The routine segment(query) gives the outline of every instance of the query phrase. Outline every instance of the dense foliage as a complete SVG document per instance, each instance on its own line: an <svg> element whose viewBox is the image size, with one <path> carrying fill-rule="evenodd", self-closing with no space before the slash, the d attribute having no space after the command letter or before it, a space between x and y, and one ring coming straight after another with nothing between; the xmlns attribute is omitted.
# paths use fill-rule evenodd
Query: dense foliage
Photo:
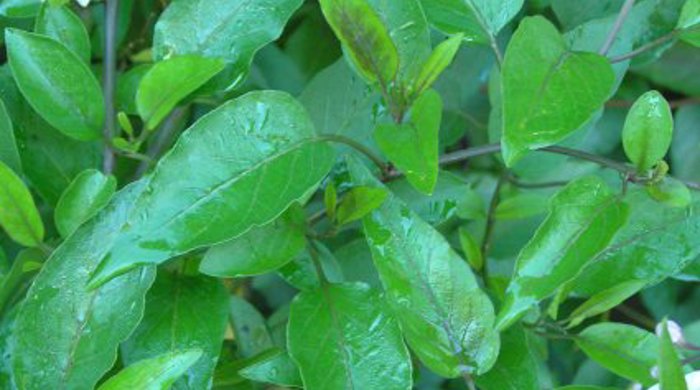
<svg viewBox="0 0 700 390"><path fill-rule="evenodd" d="M700 389L700 138L700 0L46 0L0 0L0 226L0 389L232 389L303 388L312 390L433 389L531 390L544 389Z"/></svg>

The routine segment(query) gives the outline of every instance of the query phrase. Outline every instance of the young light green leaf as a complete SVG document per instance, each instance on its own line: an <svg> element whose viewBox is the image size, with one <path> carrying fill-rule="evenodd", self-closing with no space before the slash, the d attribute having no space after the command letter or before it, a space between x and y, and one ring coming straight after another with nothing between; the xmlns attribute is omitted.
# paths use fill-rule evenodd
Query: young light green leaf
<svg viewBox="0 0 700 390"><path fill-rule="evenodd" d="M596 294L575 309L569 316L569 328L577 326L586 319L605 312L620 304L643 288L647 282L632 280L634 281L625 282Z"/></svg>
<svg viewBox="0 0 700 390"><path fill-rule="evenodd" d="M13 125L10 116L2 99L0 99L0 162L4 163L16 173L19 175L22 171L21 161L14 133Z"/></svg>
<svg viewBox="0 0 700 390"><path fill-rule="evenodd" d="M32 247L37 246L42 243L44 235L44 227L40 216L30 192L20 178L4 163L0 160L0 225L13 240L25 246Z"/></svg>
<svg viewBox="0 0 700 390"><path fill-rule="evenodd" d="M156 63L141 79L136 95L136 103L139 114L146 124L148 129L153 130L179 102L207 82L224 68L223 60L202 57L194 55L187 55L172 58Z"/></svg>
<svg viewBox="0 0 700 390"><path fill-rule="evenodd" d="M45 35L61 43L80 57L85 63L89 63L91 55L91 50L90 39L86 29L81 19L67 6L53 6L44 2L36 18L35 31L37 33Z"/></svg>
<svg viewBox="0 0 700 390"><path fill-rule="evenodd" d="M661 323L661 333L659 343L659 351L657 363L658 369L660 388L663 390L688 390L682 366L675 348L670 336L666 318Z"/></svg>
<svg viewBox="0 0 700 390"><path fill-rule="evenodd" d="M651 369L655 365L658 348L658 340L653 334L639 328L630 325L615 323L599 323L587 328L576 337L576 343L587 356L602 366L618 375L648 386L655 382L651 375Z"/></svg>
<svg viewBox="0 0 700 390"><path fill-rule="evenodd" d="M104 101L100 86L92 72L83 60L61 43L45 36L13 29L6 29L5 36L8 53L8 60L19 89L30 104L46 121L68 136L80 140L90 140L100 138L105 115Z"/></svg>
<svg viewBox="0 0 700 390"><path fill-rule="evenodd" d="M199 360L202 355L202 351L195 349L182 352L174 352L168 353L148 359L142 360L127 367L114 376L110 378L99 387L98 390L146 389L161 390L165 390L170 389L174 382L186 372L193 364Z"/></svg>
<svg viewBox="0 0 700 390"><path fill-rule="evenodd" d="M306 244L305 233L305 216L302 208L293 206L277 219L265 225L253 228L244 234L226 242L214 246L209 249L200 265L200 272L217 277L243 277L263 274L277 269L285 265L301 252Z"/></svg>
<svg viewBox="0 0 700 390"><path fill-rule="evenodd" d="M415 101L410 113L410 122L403 124L381 124L375 130L375 138L380 148L397 168L403 171L411 184L418 190L426 194L431 194L437 182L439 166L438 146L439 140L439 132L442 115L442 100L437 92L430 90L423 94Z"/></svg>
<svg viewBox="0 0 700 390"><path fill-rule="evenodd" d="M483 256L481 252L481 249L475 238L465 229L459 228L459 240L467 261L474 270L479 271L483 268Z"/></svg>
<svg viewBox="0 0 700 390"><path fill-rule="evenodd" d="M54 219L57 229L63 238L67 237L81 225L95 215L108 203L115 191L117 186L116 179L112 176L106 176L97 170L91 169L83 172L76 177L60 198L54 211Z"/></svg>
<svg viewBox="0 0 700 390"><path fill-rule="evenodd" d="M257 0L253 2L242 0L177 0L170 3L156 23L153 44L153 55L157 61L187 54L194 54L204 57L224 59L228 65L227 71L222 73L222 77L226 77L225 85L231 88L239 84L248 72L253 57L258 50L279 37L285 24L297 8L302 4L302 0Z"/></svg>
<svg viewBox="0 0 700 390"><path fill-rule="evenodd" d="M392 194L382 205L363 220L365 233L372 252L374 262L387 295L388 303L401 324L404 336L412 349L427 367L444 377L457 377L467 370L480 374L486 372L494 363L498 354L499 344L498 334L494 328L494 317L493 307L487 295L482 291L465 261L456 254L442 235L431 226L422 220ZM349 170L355 184L377 186L377 181L357 160L348 160Z"/></svg>
<svg viewBox="0 0 700 390"><path fill-rule="evenodd" d="M146 304L143 318L128 340L122 344L121 355L125 365L129 366L134 365L143 360L153 358L168 353L174 353L185 350L199 350L201 357L194 362L178 376L183 376L174 387L193 389L206 388L212 377L221 349L228 317L228 295L225 288L218 280L204 276L188 276L161 270L146 297Z"/></svg>
<svg viewBox="0 0 700 390"><path fill-rule="evenodd" d="M303 383L298 368L294 362L286 352L280 349L272 349L262 354L268 356L261 361L257 361L239 370L239 374L243 377L255 381L260 382L271 383L279 386L290 387L303 388Z"/></svg>
<svg viewBox="0 0 700 390"><path fill-rule="evenodd" d="M303 107L287 93L271 91L255 91L229 102L205 115L180 137L179 141L160 161L149 178L148 190L141 195L128 219L130 228L122 232L91 281L91 286L98 286L114 276L144 264L161 263L170 258L197 248L219 243L241 235L253 227L263 225L275 219L294 202L306 197L329 171L335 160L332 148L317 138L312 124Z"/></svg>
<svg viewBox="0 0 700 390"><path fill-rule="evenodd" d="M523 0L508 0L496 2L487 0L420 0L431 24L440 30L448 34L465 33L465 40L486 43L493 41L500 31L522 8Z"/></svg>
<svg viewBox="0 0 700 390"><path fill-rule="evenodd" d="M358 71L369 82L377 81L386 86L395 78L399 69L399 53L391 37L389 30L380 17L367 0L320 0L321 7L326 19L339 39L347 49L347 53Z"/></svg>
<svg viewBox="0 0 700 390"><path fill-rule="evenodd" d="M384 188L366 187L362 186L351 189L343 198L337 210L337 221L338 225L346 224L360 219L381 205L388 196L388 191Z"/></svg>
<svg viewBox="0 0 700 390"><path fill-rule="evenodd" d="M506 51L502 72L503 104L503 155L507 165L512 166L529 150L551 145L561 141L588 121L596 111L600 109L612 90L615 77L608 59L593 53L569 51L563 38L552 24L543 17L537 16L525 18L516 31Z"/></svg>
<svg viewBox="0 0 700 390"><path fill-rule="evenodd" d="M487 390L532 390L540 388L538 380L538 362L532 350L533 348L529 345L526 332L520 327L516 326L502 333L501 343L502 345L501 351L494 367L485 374L476 378L476 383L480 389Z"/></svg>
<svg viewBox="0 0 700 390"><path fill-rule="evenodd" d="M440 75L452 62L459 49L464 38L464 35L460 33L453 36L442 42L435 48L430 56L423 65L417 78L413 83L413 92L415 96L419 96L425 92L429 88L430 88Z"/></svg>
<svg viewBox="0 0 700 390"><path fill-rule="evenodd" d="M497 325L499 329L504 329L519 319L523 313L555 292L559 286L575 278L590 261L601 251L606 248L617 232L627 222L628 208L610 188L600 178L593 176L588 176L573 181L561 190L552 198L548 215L535 234L518 255L514 276L508 288L506 298L498 317Z"/></svg>
<svg viewBox="0 0 700 390"><path fill-rule="evenodd" d="M678 29L682 30L680 36L682 40L695 46L700 46L700 0L686 0L681 12L677 25Z"/></svg>
<svg viewBox="0 0 700 390"><path fill-rule="evenodd" d="M152 282L155 272L151 267L139 269L111 280L99 289L89 290L86 286L91 273L126 222L126 217L139 193L145 188L145 183L141 181L123 189L100 214L81 227L53 252L34 281L20 310L15 326L15 349L12 357L14 378L28 389L83 388L94 388L96 383L115 363L117 346L128 337L141 319L145 294Z"/></svg>
<svg viewBox="0 0 700 390"><path fill-rule="evenodd" d="M364 284L323 285L321 290L302 292L293 300L288 327L288 347L292 358L300 368L305 389L314 390L337 389L409 389L412 383L410 355L403 342L398 323L387 310L381 295Z"/></svg>
<svg viewBox="0 0 700 390"><path fill-rule="evenodd" d="M11 18L23 18L34 17L39 10L42 0L4 0L0 2L0 15Z"/></svg>
<svg viewBox="0 0 700 390"><path fill-rule="evenodd" d="M666 154L671 144L673 128L673 117L668 103L658 91L649 91L637 99L627 115L622 134L623 146L627 156L640 172L645 172L654 167Z"/></svg>
<svg viewBox="0 0 700 390"><path fill-rule="evenodd" d="M692 201L692 196L687 186L682 182L672 177L666 177L660 182L651 184L646 187L647 191L652 198L669 206L683 208L688 206Z"/></svg>

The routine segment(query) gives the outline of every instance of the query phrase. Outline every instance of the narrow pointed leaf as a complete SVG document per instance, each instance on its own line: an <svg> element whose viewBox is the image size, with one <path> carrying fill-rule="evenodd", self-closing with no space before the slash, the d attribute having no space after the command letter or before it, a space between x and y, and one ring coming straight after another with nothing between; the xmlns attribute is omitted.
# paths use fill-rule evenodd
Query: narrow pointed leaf
<svg viewBox="0 0 700 390"><path fill-rule="evenodd" d="M529 150L558 143L583 125L602 107L612 90L615 77L609 61L604 57L593 53L575 52L569 51L563 38L552 24L543 17L537 16L524 19L515 33L506 51L502 72L503 94L503 155L507 165L511 166Z"/></svg>
<svg viewBox="0 0 700 390"><path fill-rule="evenodd" d="M493 368L483 375L476 378L476 382L480 389L487 390L534 390L539 388L538 377L537 373L538 369L538 362L532 347L529 345L526 332L521 327L513 327L502 334L502 350Z"/></svg>
<svg viewBox="0 0 700 390"><path fill-rule="evenodd" d="M156 63L143 77L140 81L136 95L136 103L139 114L150 130L154 129L179 102L197 89L222 70L225 64L222 60L189 55L172 58Z"/></svg>
<svg viewBox="0 0 700 390"><path fill-rule="evenodd" d="M260 382L270 383L281 386L303 388L303 384L299 370L286 351L274 350L269 350L274 354L266 359L247 366L240 370L239 374L245 378L255 381Z"/></svg>
<svg viewBox="0 0 700 390"><path fill-rule="evenodd" d="M548 216L518 256L515 273L507 291L506 299L499 314L498 327L502 329L512 324L527 310L554 293L560 286L576 277L588 263L601 251L606 248L616 233L627 220L628 208L610 188L600 178L588 176L570 183L552 198Z"/></svg>
<svg viewBox="0 0 700 390"><path fill-rule="evenodd" d="M382 205L363 220L365 233L372 252L374 262L387 295L388 303L401 324L403 333L410 347L427 367L444 377L457 377L465 371L480 373L486 372L495 362L499 347L498 333L494 329L494 310L488 296L482 291L465 261L456 254L442 235L425 222L394 196L390 196ZM376 179L355 160L349 160L349 167L354 183L360 185L377 185Z"/></svg>
<svg viewBox="0 0 700 390"><path fill-rule="evenodd" d="M3 101L0 98L0 162L4 163L16 173L19 174L22 172L21 161L14 133L13 125L9 114Z"/></svg>
<svg viewBox="0 0 700 390"><path fill-rule="evenodd" d="M9 28L5 33L9 62L15 79L22 93L33 108L49 123L68 136L80 140L90 140L100 138L105 115L104 101L100 86L86 63L64 45L48 37Z"/></svg>
<svg viewBox="0 0 700 390"><path fill-rule="evenodd" d="M645 286L646 281L629 281L618 285L603 291L593 296L578 307L569 315L569 327L574 327L578 325L586 319L605 312L617 306L635 294Z"/></svg>
<svg viewBox="0 0 700 390"><path fill-rule="evenodd" d="M388 191L383 188L361 187L357 187L350 190L343 198L340 205L337 210L337 220L339 225L341 225L360 219L381 205L388 195Z"/></svg>
<svg viewBox="0 0 700 390"><path fill-rule="evenodd" d="M413 93L417 96L419 96L434 84L440 75L451 63L457 53L464 38L464 34L457 34L440 43L433 51L428 59L423 65L414 83Z"/></svg>
<svg viewBox="0 0 700 390"><path fill-rule="evenodd" d="M300 368L305 389L314 390L337 389L376 390L385 389L410 389L412 381L411 374L412 369L409 354L403 342L397 321L387 312L381 295L364 284L323 285L321 290L306 291L299 294L292 303L288 328L288 343L290 354Z"/></svg>
<svg viewBox="0 0 700 390"><path fill-rule="evenodd" d="M657 363L658 369L660 388L663 390L688 390L684 375L683 368L673 343L670 337L666 318L661 322L661 332L659 344L659 351Z"/></svg>
<svg viewBox="0 0 700 390"><path fill-rule="evenodd" d="M57 229L63 238L67 237L81 225L99 212L110 200L116 189L116 179L112 176L106 176L100 172L94 169L85 171L76 177L66 190L59 200L54 212L54 218Z"/></svg>
<svg viewBox="0 0 700 390"><path fill-rule="evenodd" d="M156 357L163 354L186 350L196 349L201 351L201 357L182 373L176 385L180 389L195 389L206 388L212 377L221 348L228 317L228 295L224 287L218 280L202 276L189 276L162 271L158 275L154 284L146 296L146 304L144 316L136 330L122 346L121 351L125 365L138 364L139 361Z"/></svg>
<svg viewBox="0 0 700 390"><path fill-rule="evenodd" d="M101 385L98 390L144 389L163 390L169 389L176 380L191 366L200 359L202 352L195 349L182 352L168 353L160 356L140 361L127 367Z"/></svg>
<svg viewBox="0 0 700 390"><path fill-rule="evenodd" d="M0 160L0 225L13 240L25 246L32 247L37 246L43 241L44 233L44 227L40 216L30 192L20 178L4 163Z"/></svg>
<svg viewBox="0 0 700 390"><path fill-rule="evenodd" d="M23 383L27 389L84 388L93 388L97 382L112 366L115 360L118 345L127 338L141 319L146 291L153 281L154 271L151 267L139 269L116 278L97 289L89 290L87 284L90 274L115 238L117 232L124 226L128 212L138 194L145 187L142 181L122 190L99 215L83 226L54 251L34 281L21 308L15 326L15 341L13 359L14 376L17 383Z"/></svg>
<svg viewBox="0 0 700 390"><path fill-rule="evenodd" d="M203 117L181 136L180 140L159 163L150 176L147 190L137 199L134 209L128 219L130 227L121 233L93 277L92 285L96 286L119 274L143 264L160 263L172 257L194 249L222 242L241 235L253 227L263 225L275 219L294 202L302 198L316 187L334 163L333 150L317 138L312 124L302 106L287 93L268 91L251 92L225 104Z"/></svg>
<svg viewBox="0 0 700 390"><path fill-rule="evenodd" d="M44 3L42 6L36 19L35 32L45 35L61 43L80 57L84 62L89 63L91 55L91 50L90 39L82 20L67 6L54 6Z"/></svg>
<svg viewBox="0 0 700 390"><path fill-rule="evenodd" d="M650 91L639 97L630 110L625 121L622 136L625 153L640 172L644 172L654 167L666 154L671 144L673 128L673 117L668 103L658 91Z"/></svg>

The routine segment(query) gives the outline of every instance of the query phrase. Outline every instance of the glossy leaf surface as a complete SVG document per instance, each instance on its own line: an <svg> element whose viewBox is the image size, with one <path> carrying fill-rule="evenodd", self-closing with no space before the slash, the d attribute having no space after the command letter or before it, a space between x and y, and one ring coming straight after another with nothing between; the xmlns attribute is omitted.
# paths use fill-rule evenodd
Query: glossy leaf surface
<svg viewBox="0 0 700 390"><path fill-rule="evenodd" d="M360 219L381 205L388 196L388 192L384 188L361 187L357 187L352 189L344 196L340 205L337 210L337 220L340 225L345 224Z"/></svg>
<svg viewBox="0 0 700 390"><path fill-rule="evenodd" d="M668 103L658 91L650 91L640 97L631 108L626 119L622 134L625 153L639 171L644 172L654 167L666 154L671 143L673 128L673 117Z"/></svg>
<svg viewBox="0 0 700 390"><path fill-rule="evenodd" d="M184 352L169 353L149 359L143 360L127 367L101 385L98 390L115 390L140 388L144 389L163 390L169 389L174 382L192 365L199 359L202 354L199 350L188 350Z"/></svg>
<svg viewBox="0 0 700 390"><path fill-rule="evenodd" d="M45 3L41 8L37 16L36 21L35 32L45 35L56 40L64 45L80 57L84 62L89 63L91 55L91 50L90 39L83 23L79 16L77 15L66 6L52 6Z"/></svg>
<svg viewBox="0 0 700 390"><path fill-rule="evenodd" d="M20 156L18 150L12 122L9 114L3 101L0 98L0 162L4 163L16 173L21 173L22 171Z"/></svg>
<svg viewBox="0 0 700 390"><path fill-rule="evenodd" d="M661 332L659 340L658 370L660 389L669 389L688 390L684 374L683 368L671 338L667 324L667 320L664 319L660 324Z"/></svg>
<svg viewBox="0 0 700 390"><path fill-rule="evenodd" d="M0 160L0 225L13 240L25 246L33 247L38 245L43 241L44 233L44 226L30 192L20 178L4 163Z"/></svg>
<svg viewBox="0 0 700 390"><path fill-rule="evenodd" d="M56 207L54 217L56 226L61 236L67 237L81 225L99 212L110 200L116 189L116 179L112 176L107 176L96 170L87 170L77 176L69 186L59 200Z"/></svg>

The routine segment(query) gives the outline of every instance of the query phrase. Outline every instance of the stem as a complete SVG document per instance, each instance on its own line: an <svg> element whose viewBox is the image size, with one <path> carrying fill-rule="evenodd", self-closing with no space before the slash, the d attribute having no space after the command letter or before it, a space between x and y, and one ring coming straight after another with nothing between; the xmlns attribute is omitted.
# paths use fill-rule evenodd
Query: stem
<svg viewBox="0 0 700 390"><path fill-rule="evenodd" d="M669 101L669 106L673 109L691 105L700 105L700 97L691 97L687 98ZM611 100L606 103L606 107L619 108L627 108L631 107L634 103L634 101L628 100Z"/></svg>
<svg viewBox="0 0 700 390"><path fill-rule="evenodd" d="M318 139L322 141L326 141L343 144L348 146L364 155L369 159L381 170L382 174L386 174L388 172L388 168L382 159L371 150L365 146L358 142L354 140L347 137L335 134L326 134L318 137Z"/></svg>
<svg viewBox="0 0 700 390"><path fill-rule="evenodd" d="M616 37L621 29L631 10L634 5L635 0L626 0L622 7L614 24L604 43L599 52L599 54L605 56L608 52L612 46L614 42Z"/></svg>
<svg viewBox="0 0 700 390"><path fill-rule="evenodd" d="M640 325L648 329L654 330L656 326L656 322L652 319L637 311L625 305L618 305L615 309L630 319L636 322Z"/></svg>
<svg viewBox="0 0 700 390"><path fill-rule="evenodd" d="M508 175L507 178L508 182L517 187L527 189L538 189L556 187L564 186L569 183L566 181L559 181L536 183L529 183L520 181L519 179L512 175Z"/></svg>
<svg viewBox="0 0 700 390"><path fill-rule="evenodd" d="M116 112L114 98L116 83L117 45L116 46L117 32L118 0L105 0L105 33L103 83L103 88L105 107L105 125L103 131L103 136L105 144L103 155L103 170L105 174L111 174L114 168L115 162L115 158L113 150L111 146L111 141L115 134Z"/></svg>
<svg viewBox="0 0 700 390"><path fill-rule="evenodd" d="M309 240L308 248L310 256L321 285L325 291L325 287L329 285L330 283L326 276L319 258L318 252L313 241L314 240Z"/></svg>
<svg viewBox="0 0 700 390"><path fill-rule="evenodd" d="M476 386L473 380L473 379L469 373L465 371L462 372L462 377L465 383L469 390L477 390Z"/></svg>
<svg viewBox="0 0 700 390"><path fill-rule="evenodd" d="M675 38L682 30L674 30L669 33L658 38L626 54L619 56L611 58L610 61L612 63L618 63L635 57L646 52L664 44L665 43Z"/></svg>
<svg viewBox="0 0 700 390"><path fill-rule="evenodd" d="M495 186L488 209L485 229L481 247L481 251L483 259L482 275L485 285L488 285L488 253L490 249L490 246L493 235L495 224L495 212L500 200L500 192L503 184L506 180L508 174L504 172L499 178Z"/></svg>

